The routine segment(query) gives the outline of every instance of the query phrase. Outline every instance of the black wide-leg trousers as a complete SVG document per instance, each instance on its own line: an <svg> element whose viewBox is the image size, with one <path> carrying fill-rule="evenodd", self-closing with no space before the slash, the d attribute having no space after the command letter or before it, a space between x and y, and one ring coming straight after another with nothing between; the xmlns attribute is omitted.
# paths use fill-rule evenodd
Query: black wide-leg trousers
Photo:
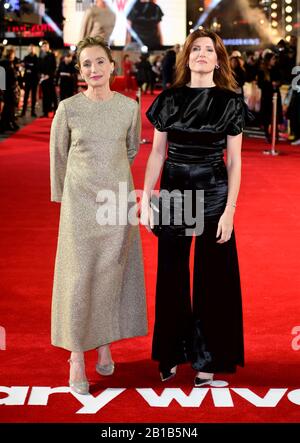
<svg viewBox="0 0 300 443"><path fill-rule="evenodd" d="M244 366L244 358L242 306L238 258L234 230L229 241L222 244L216 243L217 222L205 222L204 230L201 235L195 237L195 245L192 299L190 291L190 252L193 237L173 237L161 236L158 240L158 262L154 332L152 348L152 359L159 361L159 369L170 368L183 362L191 362L193 369L204 372L235 372L237 365Z"/></svg>

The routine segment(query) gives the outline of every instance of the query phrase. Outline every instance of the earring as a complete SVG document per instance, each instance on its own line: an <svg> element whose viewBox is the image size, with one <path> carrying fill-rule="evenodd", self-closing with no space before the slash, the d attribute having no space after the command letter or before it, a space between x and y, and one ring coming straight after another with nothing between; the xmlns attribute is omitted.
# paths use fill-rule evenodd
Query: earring
<svg viewBox="0 0 300 443"><path fill-rule="evenodd" d="M217 64L216 66L215 64L215 68L218 69L221 67Z"/></svg>

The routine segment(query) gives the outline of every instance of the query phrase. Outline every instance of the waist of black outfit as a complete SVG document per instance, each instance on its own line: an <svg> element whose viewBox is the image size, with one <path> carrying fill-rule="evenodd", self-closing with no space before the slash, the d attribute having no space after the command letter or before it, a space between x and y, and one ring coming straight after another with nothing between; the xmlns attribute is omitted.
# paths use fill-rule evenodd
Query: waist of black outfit
<svg viewBox="0 0 300 443"><path fill-rule="evenodd" d="M188 163L212 163L223 162L223 151L224 147L200 146L181 146L169 144L167 161L177 163L187 164Z"/></svg>

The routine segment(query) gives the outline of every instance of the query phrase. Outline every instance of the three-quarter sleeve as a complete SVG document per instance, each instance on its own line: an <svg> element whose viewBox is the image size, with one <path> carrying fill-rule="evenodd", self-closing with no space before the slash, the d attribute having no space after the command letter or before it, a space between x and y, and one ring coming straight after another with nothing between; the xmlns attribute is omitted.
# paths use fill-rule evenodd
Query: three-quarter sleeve
<svg viewBox="0 0 300 443"><path fill-rule="evenodd" d="M232 113L232 116L229 120L226 133L229 135L234 136L240 134L246 126L246 123L254 119L254 117L248 108L243 98L239 96L239 97L235 98L233 103L234 109Z"/></svg>
<svg viewBox="0 0 300 443"><path fill-rule="evenodd" d="M137 102L135 102L134 110L131 124L128 130L126 139L127 153L130 164L132 164L133 161L137 154L139 150L140 145L141 125L141 119L139 106Z"/></svg>
<svg viewBox="0 0 300 443"><path fill-rule="evenodd" d="M66 171L68 154L70 143L70 130L68 126L68 122L65 107L63 101L59 105L54 117L51 128L50 137L50 172L51 194L51 201L61 202Z"/></svg>

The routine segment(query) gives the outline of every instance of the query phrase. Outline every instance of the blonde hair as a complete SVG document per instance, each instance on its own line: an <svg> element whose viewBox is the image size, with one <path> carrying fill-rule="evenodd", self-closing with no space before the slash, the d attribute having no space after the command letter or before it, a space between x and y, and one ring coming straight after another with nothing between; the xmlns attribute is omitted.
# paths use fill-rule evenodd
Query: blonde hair
<svg viewBox="0 0 300 443"><path fill-rule="evenodd" d="M80 57L81 53L85 48L92 47L98 47L102 48L105 52L108 58L111 63L115 63L111 53L111 51L107 43L104 39L99 36L99 37L95 36L97 37L86 37L80 41L77 45L76 55L77 61L76 67L79 69L80 67Z"/></svg>
<svg viewBox="0 0 300 443"><path fill-rule="evenodd" d="M188 36L184 44L182 52L178 54L176 63L175 80L172 86L175 87L180 87L185 85L191 81L191 73L188 66L191 49L195 40L202 37L209 37L213 42L218 59L219 69L214 69L213 80L217 87L224 89L235 91L237 88L237 83L235 79L231 68L227 51L221 38L214 32L202 29L193 32Z"/></svg>

